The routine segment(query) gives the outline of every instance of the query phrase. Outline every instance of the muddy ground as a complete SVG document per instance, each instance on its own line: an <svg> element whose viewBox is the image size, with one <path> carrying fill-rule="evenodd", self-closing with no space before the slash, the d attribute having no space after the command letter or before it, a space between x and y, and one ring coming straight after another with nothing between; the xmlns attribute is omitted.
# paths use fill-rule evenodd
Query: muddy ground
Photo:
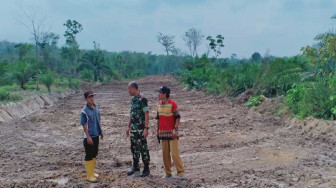
<svg viewBox="0 0 336 188"><path fill-rule="evenodd" d="M188 91L173 78L163 77L148 77L138 81L142 93L148 98L151 109L150 118L150 134L148 139L151 158L151 176L146 178L128 177L125 172L131 165L130 141L125 135L129 114L130 97L127 92L127 82L115 82L94 87L96 94L96 102L100 107L105 138L101 141L99 154L97 158L99 177L99 183L89 183L85 180L84 153L82 142L83 131L79 123L80 110L85 104L81 93L70 96L48 109L44 109L23 119L0 124L0 187L153 187L336 187L336 172L335 133L332 124L319 133L319 122L314 120L297 121L278 118L255 111L224 98L219 98L194 91ZM167 180L162 177L164 173L160 145L155 137L156 123L155 119L157 96L154 90L164 84L171 86L172 96L179 106L182 118L181 123L179 148L186 171L186 180L181 181L176 179Z"/></svg>

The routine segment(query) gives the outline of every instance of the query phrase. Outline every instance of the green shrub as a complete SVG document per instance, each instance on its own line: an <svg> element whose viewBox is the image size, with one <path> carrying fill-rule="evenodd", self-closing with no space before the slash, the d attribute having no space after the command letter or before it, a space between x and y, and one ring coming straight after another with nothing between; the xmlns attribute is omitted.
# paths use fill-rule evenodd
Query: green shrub
<svg viewBox="0 0 336 188"><path fill-rule="evenodd" d="M286 97L286 101L288 104L290 108L292 113L296 115L297 114L299 114L299 103L303 100L305 91L308 88L303 84L296 84L298 85L294 85L292 89L289 90Z"/></svg>
<svg viewBox="0 0 336 188"><path fill-rule="evenodd" d="M68 82L68 87L72 89L79 89L79 80L71 76L67 78Z"/></svg>
<svg viewBox="0 0 336 188"><path fill-rule="evenodd" d="M0 91L0 101L6 101L10 99L10 92L9 91L1 90Z"/></svg>
<svg viewBox="0 0 336 188"><path fill-rule="evenodd" d="M0 101L17 101L21 100L21 97L14 94L12 94L16 92L15 91L20 89L20 87L19 86L14 84L15 85L11 85L1 86L0 89Z"/></svg>
<svg viewBox="0 0 336 188"><path fill-rule="evenodd" d="M189 89L193 89L198 90L206 87L208 83L208 76L206 68L196 68L191 71L186 72L181 78L182 82L183 82L187 84Z"/></svg>
<svg viewBox="0 0 336 188"><path fill-rule="evenodd" d="M336 105L336 101L333 96L334 89L329 87L328 82L328 78L323 77L319 77L316 81L304 84L298 84L288 91L288 95L286 97L286 101L289 105L292 113L295 116L302 119L303 118L310 116L317 118L330 119L333 114L333 109Z"/></svg>
<svg viewBox="0 0 336 188"><path fill-rule="evenodd" d="M0 85L9 85L13 84L13 79L12 81L9 69L9 64L5 62L1 63L0 64L0 70L1 74L0 81Z"/></svg>
<svg viewBox="0 0 336 188"><path fill-rule="evenodd" d="M27 90L35 90L36 89L36 85L32 84L26 84L25 87Z"/></svg>
<svg viewBox="0 0 336 188"><path fill-rule="evenodd" d="M80 78L83 80L88 81L93 81L94 77L93 72L91 70L84 68L86 69L84 69L80 72L79 77Z"/></svg>
<svg viewBox="0 0 336 188"><path fill-rule="evenodd" d="M69 85L68 79L64 77L59 77L55 78L54 84L56 87L67 88Z"/></svg>
<svg viewBox="0 0 336 188"><path fill-rule="evenodd" d="M257 93L263 94L267 97L273 97L286 94L288 90L290 90L294 84L301 83L302 79L302 74L304 71L303 65L305 62L295 56L294 58L278 58L273 61L269 63L265 63L261 69L260 76L256 83Z"/></svg>
<svg viewBox="0 0 336 188"><path fill-rule="evenodd" d="M245 103L246 106L257 106L262 102L263 98L263 96L261 95L254 97L251 96L248 102Z"/></svg>
<svg viewBox="0 0 336 188"><path fill-rule="evenodd" d="M111 72L111 76L113 79L120 80L121 78L121 76L117 70L112 70Z"/></svg>
<svg viewBox="0 0 336 188"><path fill-rule="evenodd" d="M51 86L54 82L55 81L55 77L53 73L50 71L45 72L47 73L41 74L39 75L39 79L41 83L43 83L47 88L49 93L50 91L51 93Z"/></svg>
<svg viewBox="0 0 336 188"><path fill-rule="evenodd" d="M11 71L11 75L13 79L13 80L17 81L18 84L20 84L20 87L25 90L26 89L25 85L33 76L35 72L34 67L33 65L27 62L19 61L12 65L12 66L10 70Z"/></svg>

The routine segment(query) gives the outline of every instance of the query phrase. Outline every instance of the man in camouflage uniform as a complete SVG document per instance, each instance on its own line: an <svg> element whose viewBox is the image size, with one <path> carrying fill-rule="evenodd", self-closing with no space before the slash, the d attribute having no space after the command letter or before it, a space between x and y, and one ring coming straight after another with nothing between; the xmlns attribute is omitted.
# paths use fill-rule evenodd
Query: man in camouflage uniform
<svg viewBox="0 0 336 188"><path fill-rule="evenodd" d="M137 172L140 172L139 165L140 154L144 165L144 169L140 177L145 177L150 174L149 165L150 157L148 148L147 144L147 140L149 125L149 113L148 100L139 92L137 83L132 82L128 84L129 95L133 96L131 101L130 118L128 128L126 132L127 137L131 136L130 137L131 145L131 150L133 157L133 165L131 169L126 174L131 175Z"/></svg>

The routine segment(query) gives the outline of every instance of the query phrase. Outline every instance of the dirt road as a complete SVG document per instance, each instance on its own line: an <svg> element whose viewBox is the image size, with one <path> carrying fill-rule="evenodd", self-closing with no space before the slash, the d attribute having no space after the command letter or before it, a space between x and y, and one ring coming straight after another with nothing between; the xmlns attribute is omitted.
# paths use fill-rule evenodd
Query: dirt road
<svg viewBox="0 0 336 188"><path fill-rule="evenodd" d="M125 172L131 165L130 141L125 135L129 114L130 97L127 92L127 82L115 82L98 86L93 91L97 93L96 102L100 107L105 138L101 142L99 155L97 159L100 176L100 183L89 183L85 180L84 151L82 144L82 128L79 124L79 113L85 103L81 93L70 96L51 108L42 110L23 119L0 124L0 187L150 187L303 187L336 187L336 166L335 141L327 136L316 136L295 125L291 125L280 119L254 112L243 106L234 104L226 99L218 99L212 95L207 96L200 92L188 91L174 79L166 77L147 77L138 81L142 93L148 98L151 109L150 118L150 134L148 139L151 158L151 176L144 178L128 177ZM181 124L180 153L186 169L186 180L182 181L176 179L168 180L161 178L164 174L162 163L160 146L155 137L157 93L153 91L164 84L170 85L172 92L172 98L178 103L182 117Z"/></svg>

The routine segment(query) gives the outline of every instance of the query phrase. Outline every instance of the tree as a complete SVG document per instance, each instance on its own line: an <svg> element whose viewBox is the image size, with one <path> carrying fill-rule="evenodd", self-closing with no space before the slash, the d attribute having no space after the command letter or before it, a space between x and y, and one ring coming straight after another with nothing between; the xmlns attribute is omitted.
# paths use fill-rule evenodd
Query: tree
<svg viewBox="0 0 336 188"><path fill-rule="evenodd" d="M236 61L237 59L237 54L233 53L232 53L230 58L232 61Z"/></svg>
<svg viewBox="0 0 336 188"><path fill-rule="evenodd" d="M35 72L36 76L36 90L39 90L38 83L39 66L38 59L38 47L41 42L42 37L45 32L45 21L46 17L44 16L40 18L39 17L36 9L34 9L30 12L23 11L26 16L27 21L28 19L28 24L25 23L20 21L21 25L22 24L28 29L32 36L32 38L35 44L35 54L36 68Z"/></svg>
<svg viewBox="0 0 336 188"><path fill-rule="evenodd" d="M30 64L22 61L18 61L14 66L12 72L12 76L15 81L17 81L22 89L25 90L25 85L34 74L34 67Z"/></svg>
<svg viewBox="0 0 336 188"><path fill-rule="evenodd" d="M80 72L79 76L82 80L91 81L93 80L93 72L90 70L85 68Z"/></svg>
<svg viewBox="0 0 336 188"><path fill-rule="evenodd" d="M55 66L56 61L56 57L57 59L55 52L58 51L57 46L58 41L60 37L56 34L52 32L44 33L40 44L41 52L45 65L48 70L53 70L56 65Z"/></svg>
<svg viewBox="0 0 336 188"><path fill-rule="evenodd" d="M33 48L33 45L31 44L18 43L20 44L16 44L15 47L17 51L18 57L19 55L19 60L22 61L23 61L24 56L30 52Z"/></svg>
<svg viewBox="0 0 336 188"><path fill-rule="evenodd" d="M313 68L314 66L315 72L315 76L320 75L328 75L336 71L335 65L336 67L336 31L331 30L331 31L321 34L317 35L314 39L318 42L312 46L307 46L302 48L301 50L308 61Z"/></svg>
<svg viewBox="0 0 336 188"><path fill-rule="evenodd" d="M194 29L196 28L191 28L184 34L183 39L185 42L188 48L189 48L190 54L193 57L198 56L198 48L201 43L201 42L204 37L201 33L201 31L199 30Z"/></svg>
<svg viewBox="0 0 336 188"><path fill-rule="evenodd" d="M221 53L221 48L225 47L224 46L223 41L224 41L224 37L221 35L217 35L216 38L213 38L210 36L207 37L206 40L209 40L209 45L210 49L214 51L216 56L217 59L218 57Z"/></svg>
<svg viewBox="0 0 336 188"><path fill-rule="evenodd" d="M54 74L50 71L45 72L47 73L41 74L39 75L40 79L40 80L47 88L50 93L51 91L51 86L53 83L55 79L55 78Z"/></svg>
<svg viewBox="0 0 336 188"><path fill-rule="evenodd" d="M172 52L173 53L175 49L174 44L174 36L165 35L161 33L159 33L159 35L157 37L158 42L163 46L164 46L168 59L169 57L169 52ZM168 65L168 72L172 71L170 69L170 61L169 58L167 63Z"/></svg>
<svg viewBox="0 0 336 188"><path fill-rule="evenodd" d="M97 82L98 80L102 80L102 76L105 75L103 74L111 76L113 73L110 67L104 64L105 61L104 56L104 55L100 49L96 47L96 43L94 41L95 49L93 50L91 50L85 53L82 58L81 60L82 62L77 68L77 70L81 70L86 68L92 70L94 75L94 81Z"/></svg>
<svg viewBox="0 0 336 188"><path fill-rule="evenodd" d="M0 80L0 85L11 85L13 83L12 80L11 75L10 77L10 72L9 67L10 69L10 64L7 62L1 62L0 65L0 71L1 75Z"/></svg>
<svg viewBox="0 0 336 188"><path fill-rule="evenodd" d="M263 57L259 54L261 53L256 52L254 53L253 53L251 57L252 61L256 62L260 62L262 58Z"/></svg>
<svg viewBox="0 0 336 188"><path fill-rule="evenodd" d="M76 35L83 30L83 28L81 24L75 20L71 20L69 19L63 24L66 28L66 30L64 34L65 39L66 37L66 42L64 48L63 46L62 51L63 57L64 57L69 60L69 66L70 72L74 75L76 75L76 67L79 62L79 57L80 53L79 46L76 40Z"/></svg>
<svg viewBox="0 0 336 188"><path fill-rule="evenodd" d="M174 36L166 35L163 34L159 32L158 36L157 34L157 39L158 41L165 49L167 56L169 56L169 52L172 52L174 49Z"/></svg>
<svg viewBox="0 0 336 188"><path fill-rule="evenodd" d="M117 67L119 70L121 76L124 77L125 77L125 72L126 72L125 68L126 66L127 60L124 56L119 54L118 56L117 54Z"/></svg>

